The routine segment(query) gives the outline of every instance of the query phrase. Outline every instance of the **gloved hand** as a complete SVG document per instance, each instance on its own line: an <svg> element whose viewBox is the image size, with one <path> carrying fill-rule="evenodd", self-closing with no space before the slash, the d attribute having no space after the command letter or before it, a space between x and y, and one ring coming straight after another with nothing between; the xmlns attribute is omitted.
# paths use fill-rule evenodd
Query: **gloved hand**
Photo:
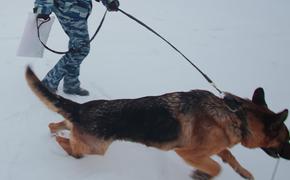
<svg viewBox="0 0 290 180"><path fill-rule="evenodd" d="M102 0L103 4L107 7L108 11L118 11L119 6L120 4L118 0Z"/></svg>
<svg viewBox="0 0 290 180"><path fill-rule="evenodd" d="M38 19L48 20L50 17L50 13L52 12L48 11L47 12L49 13L44 13L45 8L39 9L38 7L34 7L33 9L33 13L36 14L37 14L36 17Z"/></svg>
<svg viewBox="0 0 290 180"><path fill-rule="evenodd" d="M37 14L36 18L37 16L37 20L38 19L48 20L50 17L50 15L46 14Z"/></svg>
<svg viewBox="0 0 290 180"><path fill-rule="evenodd" d="M95 0L96 2L100 2L100 0Z"/></svg>

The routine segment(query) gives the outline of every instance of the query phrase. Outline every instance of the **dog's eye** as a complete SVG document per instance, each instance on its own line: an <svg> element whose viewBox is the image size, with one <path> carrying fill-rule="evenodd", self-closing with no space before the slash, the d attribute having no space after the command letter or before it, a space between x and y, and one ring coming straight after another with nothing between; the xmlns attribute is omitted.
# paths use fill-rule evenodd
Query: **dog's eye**
<svg viewBox="0 0 290 180"><path fill-rule="evenodd" d="M268 131L268 133L267 133L270 138L276 138L279 134L279 129L271 127L270 127Z"/></svg>

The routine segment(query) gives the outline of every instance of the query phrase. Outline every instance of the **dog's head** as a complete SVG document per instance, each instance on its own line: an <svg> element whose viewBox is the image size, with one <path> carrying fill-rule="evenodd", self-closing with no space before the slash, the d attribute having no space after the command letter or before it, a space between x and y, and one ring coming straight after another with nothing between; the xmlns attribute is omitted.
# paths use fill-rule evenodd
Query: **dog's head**
<svg viewBox="0 0 290 180"><path fill-rule="evenodd" d="M286 109L279 113L275 113L270 110L267 105L265 99L264 91L261 87L255 90L253 95L252 100L247 103L243 103L248 120L248 124L250 133L242 140L242 144L247 147L252 148L259 147L265 151L269 156L276 158L281 157L290 160L290 143L289 132L284 122L287 118L288 114L288 110Z"/></svg>

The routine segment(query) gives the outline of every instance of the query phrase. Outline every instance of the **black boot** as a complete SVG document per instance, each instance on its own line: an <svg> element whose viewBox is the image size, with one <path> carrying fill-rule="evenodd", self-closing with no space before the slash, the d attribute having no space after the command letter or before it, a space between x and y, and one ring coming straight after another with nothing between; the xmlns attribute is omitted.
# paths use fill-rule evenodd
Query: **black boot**
<svg viewBox="0 0 290 180"><path fill-rule="evenodd" d="M89 91L85 89L78 87L80 88L72 89L65 89L62 91L66 94L73 95L85 96L89 96Z"/></svg>

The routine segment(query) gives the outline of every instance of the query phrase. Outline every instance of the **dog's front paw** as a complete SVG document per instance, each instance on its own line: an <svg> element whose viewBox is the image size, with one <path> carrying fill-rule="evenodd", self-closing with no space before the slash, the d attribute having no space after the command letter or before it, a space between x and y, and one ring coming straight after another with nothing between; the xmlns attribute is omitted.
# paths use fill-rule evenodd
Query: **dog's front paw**
<svg viewBox="0 0 290 180"><path fill-rule="evenodd" d="M191 176L193 180L210 180L212 177L209 175L201 171L197 170L196 171L195 170Z"/></svg>
<svg viewBox="0 0 290 180"><path fill-rule="evenodd" d="M254 180L255 179L251 174L246 177L244 178L247 180Z"/></svg>
<svg viewBox="0 0 290 180"><path fill-rule="evenodd" d="M249 176L245 177L243 177L247 180L255 180L255 178L250 174Z"/></svg>
<svg viewBox="0 0 290 180"><path fill-rule="evenodd" d="M241 175L239 176L241 176L245 179L250 180L254 180L254 176L248 171L245 169L240 169L236 171Z"/></svg>

